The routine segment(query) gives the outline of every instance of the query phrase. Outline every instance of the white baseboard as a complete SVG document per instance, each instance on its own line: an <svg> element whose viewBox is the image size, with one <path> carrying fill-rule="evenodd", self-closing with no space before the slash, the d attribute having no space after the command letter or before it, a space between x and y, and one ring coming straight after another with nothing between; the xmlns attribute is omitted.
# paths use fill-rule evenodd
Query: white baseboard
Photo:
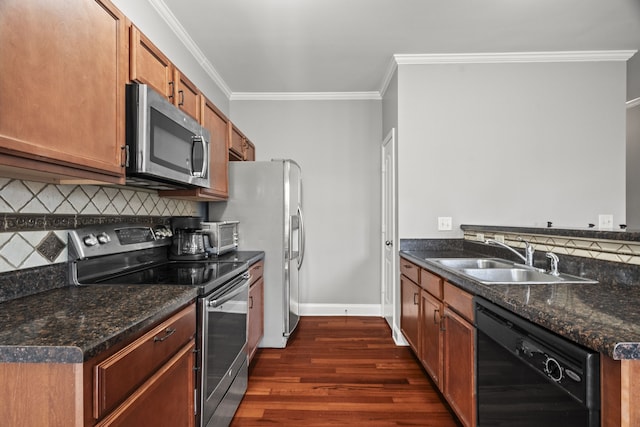
<svg viewBox="0 0 640 427"><path fill-rule="evenodd" d="M301 316L368 316L382 317L381 304L299 304Z"/></svg>
<svg viewBox="0 0 640 427"><path fill-rule="evenodd" d="M394 341L396 345L401 346L407 346L409 345L405 338L398 327L395 324L392 332L392 336Z"/></svg>

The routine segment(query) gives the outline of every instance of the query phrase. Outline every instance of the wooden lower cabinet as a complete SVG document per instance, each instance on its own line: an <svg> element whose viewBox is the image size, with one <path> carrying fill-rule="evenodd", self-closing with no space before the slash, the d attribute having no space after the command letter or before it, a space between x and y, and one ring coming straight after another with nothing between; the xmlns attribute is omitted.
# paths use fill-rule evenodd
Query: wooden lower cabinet
<svg viewBox="0 0 640 427"><path fill-rule="evenodd" d="M442 392L461 422L465 426L476 426L476 404L475 381L475 327L465 319L446 307L444 313L443 323L444 327L443 340L443 360L444 368Z"/></svg>
<svg viewBox="0 0 640 427"><path fill-rule="evenodd" d="M96 425L100 427L113 426L138 426L171 427L182 426L189 427L195 425L194 403L194 356L195 342L193 339L185 346L164 365L126 400L109 415Z"/></svg>
<svg viewBox="0 0 640 427"><path fill-rule="evenodd" d="M195 390L194 357L196 320L194 303L152 326L149 331L130 342L124 342L83 363L0 363L0 425L21 426L73 427L92 426L141 426L192 427L195 422Z"/></svg>
<svg viewBox="0 0 640 427"><path fill-rule="evenodd" d="M462 425L466 427L476 427L475 364L475 328L473 324L473 296L457 287L445 281L440 277L401 258L401 330L424 368L456 414ZM418 284L408 278L408 275L418 280Z"/></svg>
<svg viewBox="0 0 640 427"><path fill-rule="evenodd" d="M442 320L443 307L442 302L428 292L422 290L421 294L422 324L421 322L422 330L420 335L421 341L421 350L419 354L419 358L421 363L436 385L440 388L443 374L443 337L441 324Z"/></svg>
<svg viewBox="0 0 640 427"><path fill-rule="evenodd" d="M249 290L248 334L247 351L250 364L257 350L259 344L264 334L264 276L263 278L264 264L262 260L250 266L249 270L252 280Z"/></svg>
<svg viewBox="0 0 640 427"><path fill-rule="evenodd" d="M419 286L408 278L403 275L400 279L401 289L401 330L415 354L419 356L420 350L419 342L420 304L420 298L421 292Z"/></svg>

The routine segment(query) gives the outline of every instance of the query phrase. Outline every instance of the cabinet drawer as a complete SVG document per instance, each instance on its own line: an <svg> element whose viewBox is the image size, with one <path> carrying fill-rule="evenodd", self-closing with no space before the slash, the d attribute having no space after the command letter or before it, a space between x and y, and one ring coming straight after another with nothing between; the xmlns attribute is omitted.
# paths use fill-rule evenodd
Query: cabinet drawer
<svg viewBox="0 0 640 427"><path fill-rule="evenodd" d="M249 273L251 278L251 282L252 284L256 282L263 276L264 270L264 261L261 260L253 264L249 267Z"/></svg>
<svg viewBox="0 0 640 427"><path fill-rule="evenodd" d="M473 296L454 285L445 281L444 284L444 301L450 308L458 313L472 323L474 322L473 303Z"/></svg>
<svg viewBox="0 0 640 427"><path fill-rule="evenodd" d="M99 419L125 399L139 386L152 375L168 360L195 335L196 321L195 304L191 305L166 320L141 337L107 359L96 365L94 369L94 418Z"/></svg>
<svg viewBox="0 0 640 427"><path fill-rule="evenodd" d="M401 274L407 277L417 284L420 279L420 268L416 265L410 262L403 258L400 258L400 268Z"/></svg>
<svg viewBox="0 0 640 427"><path fill-rule="evenodd" d="M443 280L438 276L426 270L422 269L420 278L421 282L420 283L423 289L430 293L438 299L442 300L443 296Z"/></svg>

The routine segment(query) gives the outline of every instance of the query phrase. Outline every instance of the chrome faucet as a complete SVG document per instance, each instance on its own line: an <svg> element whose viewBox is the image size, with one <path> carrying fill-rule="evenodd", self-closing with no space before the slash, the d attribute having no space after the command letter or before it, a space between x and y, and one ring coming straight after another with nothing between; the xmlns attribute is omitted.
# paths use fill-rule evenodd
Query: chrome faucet
<svg viewBox="0 0 640 427"><path fill-rule="evenodd" d="M509 246L502 242L492 239L488 239L484 242L489 245L494 245L502 247L509 250L515 254L524 261L525 265L533 267L533 261L534 249L532 245L528 242L520 238L517 238L525 243L525 255L523 255L513 248Z"/></svg>
<svg viewBox="0 0 640 427"><path fill-rule="evenodd" d="M555 253L551 252L546 252L546 257L550 258L551 262L550 270L550 274L557 276L560 274L558 270L559 259L557 255Z"/></svg>

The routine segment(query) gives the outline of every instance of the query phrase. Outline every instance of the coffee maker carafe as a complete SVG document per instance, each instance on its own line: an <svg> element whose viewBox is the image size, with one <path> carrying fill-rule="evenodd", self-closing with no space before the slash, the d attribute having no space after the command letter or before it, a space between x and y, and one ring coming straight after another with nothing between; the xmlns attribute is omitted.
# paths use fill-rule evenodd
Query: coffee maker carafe
<svg viewBox="0 0 640 427"><path fill-rule="evenodd" d="M201 260L207 258L208 254L205 241L207 237L201 229L201 219L197 217L174 217L170 220L173 233L173 240L170 252L170 259L177 260Z"/></svg>

